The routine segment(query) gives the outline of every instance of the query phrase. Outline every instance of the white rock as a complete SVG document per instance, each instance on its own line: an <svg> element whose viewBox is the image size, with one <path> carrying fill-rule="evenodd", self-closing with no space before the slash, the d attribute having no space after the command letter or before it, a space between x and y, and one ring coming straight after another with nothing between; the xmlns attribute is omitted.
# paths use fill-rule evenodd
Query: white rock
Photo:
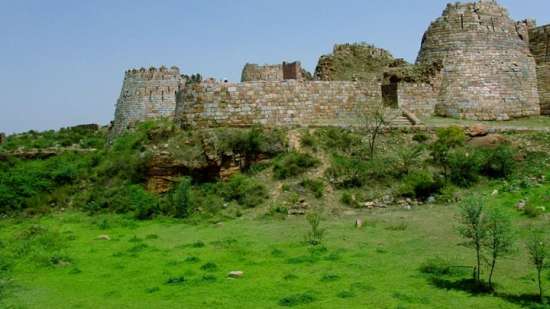
<svg viewBox="0 0 550 309"><path fill-rule="evenodd" d="M231 278L236 278L234 279L240 278L244 276L244 272L242 271L232 271L228 273L228 277Z"/></svg>
<svg viewBox="0 0 550 309"><path fill-rule="evenodd" d="M107 235L101 235L99 236L95 239L100 240L108 241L112 239Z"/></svg>

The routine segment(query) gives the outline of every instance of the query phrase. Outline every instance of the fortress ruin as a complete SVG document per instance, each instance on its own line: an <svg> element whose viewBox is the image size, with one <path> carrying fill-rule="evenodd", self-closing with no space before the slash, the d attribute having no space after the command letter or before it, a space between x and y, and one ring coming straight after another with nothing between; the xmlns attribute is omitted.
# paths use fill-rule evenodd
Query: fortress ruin
<svg viewBox="0 0 550 309"><path fill-rule="evenodd" d="M535 22L529 20L517 22L510 18L506 9L493 0L480 0L474 3L456 3L447 5L442 15L430 25L423 38L416 64L408 64L403 60L394 58L388 51L366 44L347 44L335 46L332 54L321 57L314 77L301 68L300 62L261 66L253 64L245 64L240 84L207 80L196 83L190 82L182 75L177 67L167 68L134 69L126 72L121 93L117 103L112 131L116 136L137 122L149 119L166 118L176 120L183 126L195 127L264 125L271 126L349 126L370 106L382 103L390 110L423 117L432 115L477 120L502 120L542 114L550 116L550 25L536 27Z"/></svg>

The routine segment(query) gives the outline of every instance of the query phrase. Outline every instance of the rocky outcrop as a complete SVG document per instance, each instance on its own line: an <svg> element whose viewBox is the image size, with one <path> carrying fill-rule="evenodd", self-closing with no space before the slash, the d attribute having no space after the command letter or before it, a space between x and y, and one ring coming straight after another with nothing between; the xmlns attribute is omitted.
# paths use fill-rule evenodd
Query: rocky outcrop
<svg viewBox="0 0 550 309"><path fill-rule="evenodd" d="M323 81L366 81L381 80L384 72L390 65L395 64L396 59L387 51L369 44L361 43L347 44L335 45L332 54L321 56L315 71L315 79Z"/></svg>

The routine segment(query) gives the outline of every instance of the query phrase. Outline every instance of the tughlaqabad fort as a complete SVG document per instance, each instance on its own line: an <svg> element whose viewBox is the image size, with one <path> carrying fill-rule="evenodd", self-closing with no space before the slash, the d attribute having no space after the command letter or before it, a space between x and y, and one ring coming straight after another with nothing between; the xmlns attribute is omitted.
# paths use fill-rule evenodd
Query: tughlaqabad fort
<svg viewBox="0 0 550 309"><path fill-rule="evenodd" d="M240 84L210 79L194 81L176 67L144 68L126 71L120 96L117 102L112 131L116 136L139 121L163 118L170 119L185 127L213 127L220 126L241 127L254 125L277 126L347 126L371 106L382 104L388 109L416 117L439 116L476 120L505 120L536 115L550 115L550 25L538 27L533 20L515 21L510 18L506 9L493 0L482 0L472 3L458 3L448 4L441 17L432 22L422 39L421 47L415 64L410 64L401 59L395 59L390 52L365 43L336 45L332 53L321 57L313 75L301 68L300 62L285 62L275 65L245 64Z"/></svg>

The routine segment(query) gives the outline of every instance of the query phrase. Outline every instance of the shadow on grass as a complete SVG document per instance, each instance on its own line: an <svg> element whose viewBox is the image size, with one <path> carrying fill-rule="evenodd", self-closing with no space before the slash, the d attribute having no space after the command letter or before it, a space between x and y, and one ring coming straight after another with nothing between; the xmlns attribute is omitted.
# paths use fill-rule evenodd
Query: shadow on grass
<svg viewBox="0 0 550 309"><path fill-rule="evenodd" d="M473 279L464 279L454 280L432 277L430 280L433 285L442 289L466 292L473 296L491 296L500 298L508 302L527 308L550 308L550 298L546 297L544 302L541 301L538 295L528 294L515 295L506 293L502 293L496 292L485 283L478 283Z"/></svg>

